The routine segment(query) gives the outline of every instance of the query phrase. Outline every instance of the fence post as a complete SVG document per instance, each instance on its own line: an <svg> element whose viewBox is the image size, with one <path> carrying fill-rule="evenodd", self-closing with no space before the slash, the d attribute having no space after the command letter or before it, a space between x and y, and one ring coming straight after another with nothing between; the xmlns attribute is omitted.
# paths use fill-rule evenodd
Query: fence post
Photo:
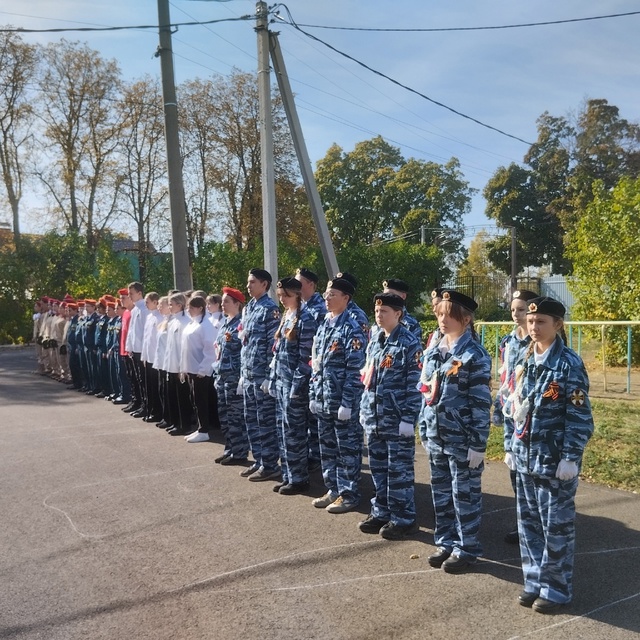
<svg viewBox="0 0 640 640"><path fill-rule="evenodd" d="M628 325L627 330L627 394L631 394L631 373L632 351L632 329L631 325Z"/></svg>
<svg viewBox="0 0 640 640"><path fill-rule="evenodd" d="M603 368L603 386L605 393L607 390L606 367L606 325L602 324L601 327L602 356Z"/></svg>

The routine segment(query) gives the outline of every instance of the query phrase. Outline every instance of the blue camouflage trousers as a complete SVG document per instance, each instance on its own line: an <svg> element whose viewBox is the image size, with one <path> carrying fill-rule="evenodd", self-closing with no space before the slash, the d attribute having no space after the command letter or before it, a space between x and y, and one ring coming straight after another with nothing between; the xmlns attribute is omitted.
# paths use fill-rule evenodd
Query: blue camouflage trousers
<svg viewBox="0 0 640 640"><path fill-rule="evenodd" d="M244 402L243 395L237 394L238 377L222 378L217 376L214 382L218 397L218 413L222 432L225 439L225 445L224 454L231 455L235 458L243 459L248 457L249 443L246 430L243 423L244 415Z"/></svg>
<svg viewBox="0 0 640 640"><path fill-rule="evenodd" d="M244 407L244 418L248 440L255 461L268 472L272 472L278 470L279 449L276 422L275 399L261 390L260 385L253 381L244 380L243 385Z"/></svg>
<svg viewBox="0 0 640 640"><path fill-rule="evenodd" d="M524 590L554 602L567 603L572 600L572 585L575 539L575 496L579 478L566 481L561 481L555 478L542 478L520 473L516 473L518 525L524 582Z"/></svg>
<svg viewBox="0 0 640 640"><path fill-rule="evenodd" d="M481 475L484 468L484 462L477 469L469 469L467 458L468 449L444 450L441 441L429 437L425 447L429 455L432 496L435 515L434 539L436 546L444 547L460 557L479 557L483 552L478 536L480 525L482 508Z"/></svg>
<svg viewBox="0 0 640 640"><path fill-rule="evenodd" d="M308 440L306 416L308 409L308 398L307 394L292 398L290 396L290 385L284 384L278 379L275 386L276 392L276 412L278 428L278 435L283 482L290 484L309 482L308 461Z"/></svg>
<svg viewBox="0 0 640 640"><path fill-rule="evenodd" d="M310 463L320 463L320 450L318 426L318 418L306 407L306 422L308 438L308 459Z"/></svg>
<svg viewBox="0 0 640 640"><path fill-rule="evenodd" d="M328 491L337 496L341 496L346 500L359 502L360 498L359 484L361 472L363 441L363 431L356 415L349 420L340 422L335 416L318 415L318 427L323 480Z"/></svg>
<svg viewBox="0 0 640 640"><path fill-rule="evenodd" d="M375 494L371 501L372 506L371 515L381 520L389 521L401 525L410 525L416 520L416 513L414 495L414 471L415 441L414 437L388 436L381 437L374 432L367 434L367 439L369 459L369 466L375 488Z"/></svg>

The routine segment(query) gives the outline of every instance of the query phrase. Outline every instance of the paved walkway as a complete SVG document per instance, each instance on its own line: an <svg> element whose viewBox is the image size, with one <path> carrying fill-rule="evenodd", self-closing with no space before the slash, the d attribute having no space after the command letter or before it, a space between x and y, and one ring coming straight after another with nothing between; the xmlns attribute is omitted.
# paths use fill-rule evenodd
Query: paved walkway
<svg viewBox="0 0 640 640"><path fill-rule="evenodd" d="M236 469L212 464L223 447L218 443L188 444L125 414L110 403L67 390L61 384L33 374L33 350L0 348L0 638L56 640L342 639L346 640L452 638L620 639L637 637L640 632L640 496L581 483L578 494L578 538L574 602L558 616L542 616L516 604L522 581L517 549L502 542L515 519L507 468L490 462L483 478L484 512L482 535L486 555L472 573L455 576L430 568L425 559L433 550L433 514L430 504L426 455L419 449L417 456L417 492L421 530L413 539L395 543L360 533L356 525L369 508L364 503L359 511L335 516L310 506L311 496L324 493L317 476L310 496L282 496L271 492L272 483L248 483ZM372 495L368 472L362 478L365 495Z"/></svg>

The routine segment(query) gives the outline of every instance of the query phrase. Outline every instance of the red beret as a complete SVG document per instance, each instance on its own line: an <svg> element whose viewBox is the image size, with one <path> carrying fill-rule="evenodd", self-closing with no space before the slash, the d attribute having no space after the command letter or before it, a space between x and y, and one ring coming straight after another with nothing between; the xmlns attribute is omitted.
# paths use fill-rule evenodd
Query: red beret
<svg viewBox="0 0 640 640"><path fill-rule="evenodd" d="M70 302L66 303L68 308L75 310L79 309L78 308L78 304L74 302Z"/></svg>
<svg viewBox="0 0 640 640"><path fill-rule="evenodd" d="M41 299L41 301L45 303L49 303L49 297L47 296L42 296Z"/></svg>
<svg viewBox="0 0 640 640"><path fill-rule="evenodd" d="M97 302L96 300L92 299L85 299L84 301L85 305L89 305L96 306Z"/></svg>
<svg viewBox="0 0 640 640"><path fill-rule="evenodd" d="M128 296L129 294L129 289L127 288L122 288L118 290L118 294L121 296Z"/></svg>
<svg viewBox="0 0 640 640"><path fill-rule="evenodd" d="M246 301L246 299L242 292L237 289L229 287L223 287L222 290L223 294L227 294L227 295L244 304Z"/></svg>

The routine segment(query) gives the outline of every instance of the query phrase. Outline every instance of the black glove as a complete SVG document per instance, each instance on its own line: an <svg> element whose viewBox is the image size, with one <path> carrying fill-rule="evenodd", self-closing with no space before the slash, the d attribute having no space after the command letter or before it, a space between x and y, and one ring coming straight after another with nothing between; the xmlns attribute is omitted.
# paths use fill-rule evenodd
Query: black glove
<svg viewBox="0 0 640 640"><path fill-rule="evenodd" d="M61 345L59 349L59 351L60 355L67 355L67 346L65 345Z"/></svg>

